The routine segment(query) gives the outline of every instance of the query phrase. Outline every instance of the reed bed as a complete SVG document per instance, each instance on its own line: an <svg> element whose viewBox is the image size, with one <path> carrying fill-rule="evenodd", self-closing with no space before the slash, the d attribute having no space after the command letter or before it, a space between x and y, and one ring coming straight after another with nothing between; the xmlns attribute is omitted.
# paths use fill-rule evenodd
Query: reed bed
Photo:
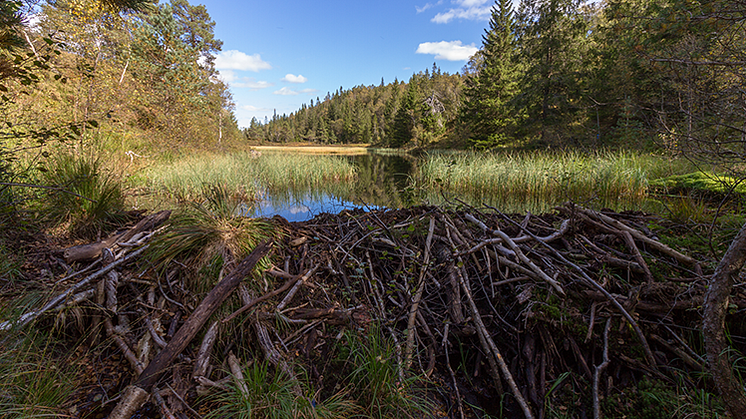
<svg viewBox="0 0 746 419"><path fill-rule="evenodd" d="M143 174L143 182L148 188L182 200L200 199L204 193L205 187L220 185L236 195L251 200L256 199L266 192L320 188L342 182L352 182L356 177L356 170L350 162L343 157L279 153L268 153L245 152L225 155L207 156L203 155L187 158L169 165L161 165L151 168Z"/></svg>
<svg viewBox="0 0 746 419"><path fill-rule="evenodd" d="M493 205L508 211L524 212L522 211L545 212L557 204L570 200L594 207L606 207L622 210L643 207L648 195L649 182L653 179L686 172L692 169L685 161L668 159L660 156L623 152L608 152L587 153L575 152L539 153L493 153L433 154L423 160L416 177L418 185L424 189L457 196L468 201Z"/></svg>

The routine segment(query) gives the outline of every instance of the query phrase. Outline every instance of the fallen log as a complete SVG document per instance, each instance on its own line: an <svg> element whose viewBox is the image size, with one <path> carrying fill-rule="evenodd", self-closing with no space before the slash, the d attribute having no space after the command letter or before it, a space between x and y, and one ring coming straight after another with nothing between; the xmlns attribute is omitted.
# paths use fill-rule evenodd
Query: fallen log
<svg viewBox="0 0 746 419"><path fill-rule="evenodd" d="M253 252L240 263L230 275L221 280L203 300L166 346L148 365L139 376L133 385L129 386L122 399L109 417L111 419L125 419L131 417L142 405L147 398L141 396L144 391L147 395L158 380L161 374L186 347L197 334L207 320L253 269L257 262L268 253L272 246L271 242L263 242L256 247Z"/></svg>
<svg viewBox="0 0 746 419"><path fill-rule="evenodd" d="M133 238L136 234L154 229L163 223L171 216L171 210L164 210L146 217L139 222L127 231L116 233L104 240L94 243L76 246L68 248L63 251L63 256L67 263L96 259L101 255L103 249L111 247L116 244L126 242Z"/></svg>

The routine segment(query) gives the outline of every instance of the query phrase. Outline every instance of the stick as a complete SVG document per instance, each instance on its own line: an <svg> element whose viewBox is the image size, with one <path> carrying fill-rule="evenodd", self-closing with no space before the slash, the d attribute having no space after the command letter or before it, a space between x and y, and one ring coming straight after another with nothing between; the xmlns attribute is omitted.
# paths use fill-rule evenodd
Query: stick
<svg viewBox="0 0 746 419"><path fill-rule="evenodd" d="M129 261L142 253L150 245L146 245L141 248L131 253L124 258L115 261L99 270L77 283L65 292L52 299L43 307L37 311L28 312L23 315L16 321L7 321L0 323L0 331L7 331L14 327L22 328L37 318L42 314L54 308L71 295L81 288L87 285L93 280L101 277L109 272L116 267Z"/></svg>
<svg viewBox="0 0 746 419"><path fill-rule="evenodd" d="M563 289L559 283L545 273L527 257L525 255L520 249L515 242L512 241L508 235L499 230L493 232L505 241L505 242L524 264L528 265L540 278L554 288L557 293L564 297L566 295Z"/></svg>
<svg viewBox="0 0 746 419"><path fill-rule="evenodd" d="M595 370L593 376L593 405L594 419L600 419L601 415L599 395L599 387L601 374L602 374L609 364L608 347L609 347L608 343L609 333L611 325L611 318L608 318L605 326L604 337L603 360L601 364L595 367Z"/></svg>
<svg viewBox="0 0 746 419"><path fill-rule="evenodd" d="M215 320L210 326L204 336L198 352L197 359L194 366L192 377L195 379L199 376L206 376L209 364L211 352L218 335L219 322Z"/></svg>
<svg viewBox="0 0 746 419"><path fill-rule="evenodd" d="M495 362L499 367L504 379L508 382L512 393L518 403L521 407L526 419L533 419L533 413L523 397L509 369L500 352L486 328L479 313L478 309L472 297L471 290L461 272L457 270L459 281L467 300L472 319L476 326L481 343L486 352L492 355L488 357L494 374ZM500 388L499 377L494 377L496 383L496 388ZM457 261L463 268L463 261L461 257L457 257ZM455 244L451 240L451 245L455 250Z"/></svg>
<svg viewBox="0 0 746 419"><path fill-rule="evenodd" d="M319 266L318 264L314 269L310 270L303 276L299 278L294 276L279 288L264 295L250 301L229 316L222 320L222 324L228 322L257 304L283 292L293 285L308 279Z"/></svg>
<svg viewBox="0 0 746 419"><path fill-rule="evenodd" d="M207 320L239 285L243 279L251 272L256 264L270 251L272 246L271 242L265 241L258 245L235 269L232 273L217 284L203 300L162 351L154 358L140 375L134 385L129 387L137 387L147 393L155 384L163 370L168 367L176 356L182 352L195 336ZM124 397L118 403L130 405L131 401ZM124 419L130 416L116 416L112 414L109 419ZM132 411L137 410L138 406Z"/></svg>
<svg viewBox="0 0 746 419"><path fill-rule="evenodd" d="M416 332L415 328L416 316L418 312L420 302L424 289L426 275L425 274L429 268L430 262L430 250L435 224L435 220L432 216L430 219L428 235L426 239L425 250L422 267L420 273L418 286L410 309L407 330L407 337L405 349L405 369L409 369L412 361L412 354L414 343L414 339Z"/></svg>
<svg viewBox="0 0 746 419"><path fill-rule="evenodd" d="M625 308L604 288L589 276L582 268L566 259L561 253L546 243L538 242L555 255L559 260L568 265L578 272L585 281L594 288L601 292L622 314L627 320L633 328L644 349L646 360L651 368L656 369L656 364L654 356L642 331L637 323ZM519 225L495 208L492 208L499 213L507 220L515 225ZM525 230L526 234L533 235L530 231Z"/></svg>
<svg viewBox="0 0 746 419"><path fill-rule="evenodd" d="M629 231L621 231L619 232L625 240L625 242L632 252L635 259L640 266L643 270L648 284L652 284L654 280L653 276L638 247L637 247L631 234Z"/></svg>

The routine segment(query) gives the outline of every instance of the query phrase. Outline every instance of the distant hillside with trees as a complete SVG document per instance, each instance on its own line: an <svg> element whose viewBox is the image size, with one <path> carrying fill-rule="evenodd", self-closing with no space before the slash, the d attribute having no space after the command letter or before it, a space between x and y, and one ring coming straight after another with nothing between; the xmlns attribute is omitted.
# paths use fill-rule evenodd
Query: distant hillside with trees
<svg viewBox="0 0 746 419"><path fill-rule="evenodd" d="M728 77L703 78L707 66L690 65L708 61L707 57L726 55L728 47L737 55L743 52L744 33L727 32L725 27L741 9L721 0L688 3L665 0L612 0L590 3L574 0L522 0L514 11L509 0L497 0L480 49L459 74L442 73L437 67L416 73L406 83L397 80L388 84L340 89L310 103L289 115L277 115L265 123L255 120L243 131L246 138L274 142L307 141L322 143L369 143L390 147L464 146L484 149L506 146L552 147L588 147L617 146L643 148L656 144L681 148L683 131L694 133L697 115L717 114L703 102L708 93L730 88ZM721 120L720 130L743 125L732 112L730 123ZM711 119L708 126L716 130Z"/></svg>

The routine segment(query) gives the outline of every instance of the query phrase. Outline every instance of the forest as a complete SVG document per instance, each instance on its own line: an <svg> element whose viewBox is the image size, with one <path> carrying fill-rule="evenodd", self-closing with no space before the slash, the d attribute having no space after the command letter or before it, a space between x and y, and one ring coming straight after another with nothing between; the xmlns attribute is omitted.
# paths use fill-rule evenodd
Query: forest
<svg viewBox="0 0 746 419"><path fill-rule="evenodd" d="M340 89L310 103L290 115L277 115L265 124L255 121L242 131L247 138L275 142L309 141L321 143L371 143L386 147L431 148L587 148L622 147L642 149L661 147L678 153L687 152L702 156L741 155L744 123L739 110L744 105L741 87L743 82L744 36L740 21L743 5L737 2L715 1L644 1L612 0L590 3L573 0L521 1L514 11L509 0L496 1L480 50L458 74L442 73L436 65L412 75L410 81Z"/></svg>

